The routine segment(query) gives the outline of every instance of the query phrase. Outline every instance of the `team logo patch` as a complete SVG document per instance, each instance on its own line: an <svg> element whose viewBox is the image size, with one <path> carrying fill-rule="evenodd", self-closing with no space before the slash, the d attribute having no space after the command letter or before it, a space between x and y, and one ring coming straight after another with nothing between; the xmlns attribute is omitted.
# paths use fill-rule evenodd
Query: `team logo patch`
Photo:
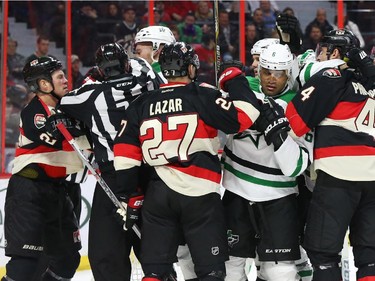
<svg viewBox="0 0 375 281"><path fill-rule="evenodd" d="M34 117L34 125L39 129L43 127L44 126L45 126L46 119L44 115L42 114L36 114Z"/></svg>
<svg viewBox="0 0 375 281"><path fill-rule="evenodd" d="M227 232L228 244L232 249L233 247L233 246L239 242L239 235L236 235L232 233L232 230L228 230Z"/></svg>
<svg viewBox="0 0 375 281"><path fill-rule="evenodd" d="M330 78L340 78L341 76L341 74L339 70L337 69L327 69L329 70L325 70L322 75Z"/></svg>
<svg viewBox="0 0 375 281"><path fill-rule="evenodd" d="M212 246L211 251L212 255L216 255L215 256L219 254L219 247L217 246L213 247Z"/></svg>

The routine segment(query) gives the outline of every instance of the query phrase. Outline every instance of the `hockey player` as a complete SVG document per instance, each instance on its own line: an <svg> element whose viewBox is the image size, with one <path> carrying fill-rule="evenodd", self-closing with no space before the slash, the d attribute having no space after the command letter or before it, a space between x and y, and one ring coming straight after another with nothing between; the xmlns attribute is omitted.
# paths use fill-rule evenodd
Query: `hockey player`
<svg viewBox="0 0 375 281"><path fill-rule="evenodd" d="M326 67L310 78L288 106L286 112L293 132L298 136L303 136L315 128L314 157L314 166L317 176L309 211L304 242L304 246L314 267L313 281L329 280L335 281L342 280L341 273L339 266L341 250L346 232L349 226L350 232L349 238L353 249L355 265L358 269L357 274L357 280L375 280L375 238L373 234L375 230L375 226L373 222L375 195L375 173L373 168L375 164L374 119L374 88L367 88L361 82L360 78L347 68L347 64L343 64L338 67ZM353 34L346 30L335 30L328 33L319 45L318 59L322 61L338 59L343 59L349 55L349 62L360 62L359 68L364 75L373 79L375 75L374 66L364 52L358 52L351 58L350 53L358 49L358 42Z"/></svg>
<svg viewBox="0 0 375 281"><path fill-rule="evenodd" d="M160 53L163 48L165 44L170 44L176 42L175 38L172 32L168 27L162 26L150 26L141 29L136 35L134 40L135 50L135 55L146 60L152 67L155 73L161 73L160 65L158 61ZM165 79L162 80L165 82Z"/></svg>
<svg viewBox="0 0 375 281"><path fill-rule="evenodd" d="M82 87L69 93L62 98L57 108L72 117L83 122L90 130L95 156L101 175L112 191L116 193L116 181L113 163L114 158L113 151L113 142L120 127L120 122L127 107L141 92L148 90L148 76L135 77L132 73L128 56L122 47L116 43L101 45L96 52L96 64L101 75L98 80L94 79L86 82ZM91 267L95 280L104 280L117 281L130 280L131 270L131 263L129 257L132 245L136 253L140 241L133 231L124 232L116 219L114 215L116 208L98 183L95 189L89 225L89 246L88 253Z"/></svg>
<svg viewBox="0 0 375 281"><path fill-rule="evenodd" d="M218 146L218 129L228 133L241 131L253 124L259 114L257 102L240 70L234 67L226 69L220 77L220 84L224 89L228 88L230 99L223 99L219 90L194 82L199 66L199 60L192 47L180 41L163 47L159 60L163 74L168 80L168 84L162 85L160 89L142 95L130 105L126 113L129 118L122 122L123 126L118 135L115 145L115 166L123 198L132 198L137 192L139 167L143 161L152 168L152 175L145 195L146 199L142 211L143 226L142 230L141 263L145 274L144 281L155 281L162 280L170 274L180 240L184 238L187 242L195 265L195 270L199 280L224 280L225 274L224 262L227 258L227 245L225 221L219 192L220 188L221 169L217 154ZM130 228L132 219L125 216L124 221Z"/></svg>
<svg viewBox="0 0 375 281"><path fill-rule="evenodd" d="M46 121L59 99L68 92L68 85L60 62L50 57L40 57L26 64L23 70L24 79L35 96L21 112L19 146L16 150L16 155L12 172L7 191L5 206L5 237L6 241L5 254L11 258L6 267L6 275L1 280L8 281L14 280L21 281L40 280L37 271L42 255L46 255L49 261L47 269L43 275L41 280L71 280L80 262L79 250L81 246L79 231L79 222L74 211L74 206L68 194L72 190L67 190L66 175L83 170L83 166L81 161L65 139L56 138L46 130ZM86 138L82 137L77 140L84 149L89 146ZM64 120L65 125L71 130L75 125L72 120Z"/></svg>
<svg viewBox="0 0 375 281"><path fill-rule="evenodd" d="M295 263L300 257L297 200L298 189L297 178L308 167L312 160L312 139L297 139L288 134L289 127L283 110L296 93L290 90L293 58L288 46L276 43L268 46L260 55L258 70L260 83L260 91L256 93L258 99L264 102L260 116L253 127L241 133L229 136L222 158L224 168L222 185L225 189L223 200L227 218L230 252L230 259L227 263L227 281L240 281L247 280L244 268L247 257L255 257L255 249L258 253L260 264L260 276L269 281L295 281L300 279Z"/></svg>

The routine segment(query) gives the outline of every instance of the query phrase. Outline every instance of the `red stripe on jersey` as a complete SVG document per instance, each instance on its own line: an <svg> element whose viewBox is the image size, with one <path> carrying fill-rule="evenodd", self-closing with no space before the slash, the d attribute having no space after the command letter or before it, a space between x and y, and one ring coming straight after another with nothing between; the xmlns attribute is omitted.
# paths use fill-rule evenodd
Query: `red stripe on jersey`
<svg viewBox="0 0 375 281"><path fill-rule="evenodd" d="M318 159L323 158L337 156L363 156L374 155L375 157L375 149L374 147L364 146L333 146L331 147L314 149L314 159Z"/></svg>
<svg viewBox="0 0 375 281"><path fill-rule="evenodd" d="M311 130L299 115L293 103L291 101L287 106L285 114L287 118L294 133L299 137L307 133Z"/></svg>
<svg viewBox="0 0 375 281"><path fill-rule="evenodd" d="M365 101L361 102L339 102L335 108L327 117L336 120L345 120L351 118L357 118L364 105Z"/></svg>
<svg viewBox="0 0 375 281"><path fill-rule="evenodd" d="M210 170L193 165L187 166L189 167L183 167L170 165L168 166L179 171L186 174L190 175L194 177L208 180L214 182L218 184L221 182L221 173L217 173Z"/></svg>
<svg viewBox="0 0 375 281"><path fill-rule="evenodd" d="M45 164L39 163L38 165L45 171L48 176L48 177L55 178L59 178L66 177L67 173L66 174L66 169L65 167L61 167L53 166Z"/></svg>
<svg viewBox="0 0 375 281"><path fill-rule="evenodd" d="M134 145L126 144L119 143L114 145L114 155L116 156L120 156L129 158L134 159L138 161L142 161L142 152L140 147Z"/></svg>
<svg viewBox="0 0 375 281"><path fill-rule="evenodd" d="M27 149L19 147L16 150L15 156L17 157L17 156L25 154L34 154L45 153L58 151L60 150L50 147L48 147L40 145L40 146L31 149Z"/></svg>
<svg viewBox="0 0 375 281"><path fill-rule="evenodd" d="M242 110L236 107L237 113L237 117L240 124L240 127L239 132L241 132L249 128L253 125L253 121L250 119L248 114L247 114Z"/></svg>
<svg viewBox="0 0 375 281"><path fill-rule="evenodd" d="M365 277L359 278L358 281L375 281L375 276L367 276Z"/></svg>

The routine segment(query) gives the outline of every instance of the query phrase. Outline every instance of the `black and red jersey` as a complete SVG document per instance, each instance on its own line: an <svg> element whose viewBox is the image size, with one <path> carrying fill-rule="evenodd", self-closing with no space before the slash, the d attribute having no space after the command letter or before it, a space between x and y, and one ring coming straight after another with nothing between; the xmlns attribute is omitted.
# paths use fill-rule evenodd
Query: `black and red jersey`
<svg viewBox="0 0 375 281"><path fill-rule="evenodd" d="M221 176L221 169L218 154L219 145L218 130L228 133L237 133L250 127L259 115L258 104L255 95L251 91L245 78L241 76L233 79L227 83L230 98L226 99L222 97L221 92L212 87L195 82L187 84L173 83L162 85L160 89L145 93L135 100L129 107L126 112L127 119L123 121L114 145L115 167L118 173L118 180L130 190L135 189L137 184L137 169L143 161L148 165L154 167L157 174L170 188L180 193L191 196L198 196L212 192L219 192Z"/></svg>
<svg viewBox="0 0 375 281"><path fill-rule="evenodd" d="M27 166L32 166L35 172L42 172L34 175L37 178L45 177L50 178L63 178L70 174L77 172L83 169L83 164L77 154L66 140L58 140L54 138L46 132L45 125L46 119L51 113L52 107L48 107L37 95L30 102L22 111L20 121L20 135L12 172L14 174L18 173ZM85 136L83 136L77 139L83 148L87 148L89 145Z"/></svg>
<svg viewBox="0 0 375 281"><path fill-rule="evenodd" d="M333 68L328 68L322 70L313 76L304 86L288 106L286 111L286 115L294 132L297 136L301 136L315 127L314 160L315 170L322 170L335 177L346 180L355 181L375 181L375 99L375 89L365 88L353 72L349 70L340 70Z"/></svg>

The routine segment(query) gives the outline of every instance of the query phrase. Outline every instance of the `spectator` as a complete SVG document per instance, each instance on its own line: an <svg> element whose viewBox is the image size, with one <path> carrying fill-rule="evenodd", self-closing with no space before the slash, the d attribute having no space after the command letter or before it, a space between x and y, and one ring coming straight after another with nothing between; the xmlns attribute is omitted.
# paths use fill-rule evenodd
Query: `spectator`
<svg viewBox="0 0 375 281"><path fill-rule="evenodd" d="M360 44L360 48L364 48L365 46L365 42L357 24L352 21L348 19L347 15L345 15L344 18L344 28L353 32L353 33L357 38L358 39ZM335 29L338 29L337 24L337 16L335 16L335 25L333 25L334 30Z"/></svg>
<svg viewBox="0 0 375 281"><path fill-rule="evenodd" d="M160 15L160 20L161 22L170 23L172 20L169 14L165 12L165 5L163 1L156 1L155 4L155 11L158 11Z"/></svg>
<svg viewBox="0 0 375 281"><path fill-rule="evenodd" d="M220 10L219 13L219 42L222 59L224 61L234 59L238 53L238 42L239 38L238 31L238 26L231 25L229 19L229 13L225 10Z"/></svg>
<svg viewBox="0 0 375 281"><path fill-rule="evenodd" d="M7 60L7 64L9 69L9 74L12 79L17 79L15 80L23 81L23 79L22 70L25 63L25 57L17 52L18 42L12 38L8 38Z"/></svg>
<svg viewBox="0 0 375 281"><path fill-rule="evenodd" d="M197 4L197 6L194 14L196 20L199 25L203 25L205 23L211 23L213 20L213 11L211 7L210 6L210 2L205 0L200 0Z"/></svg>
<svg viewBox="0 0 375 281"><path fill-rule="evenodd" d="M333 27L327 20L326 10L322 8L318 8L316 14L316 18L308 24L305 30L305 32L304 36L309 38L312 25L317 24L320 28L322 31L324 36L327 32L333 30Z"/></svg>
<svg viewBox="0 0 375 281"><path fill-rule="evenodd" d="M84 80L84 77L82 73L80 72L81 62L78 56L74 54L71 56L72 72L72 81L73 87L74 89L79 88L82 84Z"/></svg>
<svg viewBox="0 0 375 281"><path fill-rule="evenodd" d="M263 13L261 9L259 8L258 8L254 10L253 17L253 22L256 27L257 33L259 39L264 39L265 37L265 29L263 17Z"/></svg>
<svg viewBox="0 0 375 281"><path fill-rule="evenodd" d="M240 1L233 1L231 4L231 8L229 14L229 18L231 22L234 21L238 22L239 20L239 15ZM250 4L246 2L245 5L245 21L247 22L251 21L251 9Z"/></svg>
<svg viewBox="0 0 375 281"><path fill-rule="evenodd" d="M178 22L182 22L185 17L188 13L193 13L196 9L195 4L191 1L181 1L165 0L167 1L163 1L163 2L165 6L165 12L168 13L171 18L172 21Z"/></svg>
<svg viewBox="0 0 375 281"><path fill-rule="evenodd" d="M250 66L252 64L253 60L251 52L251 50L256 42L259 40L257 34L256 30L256 26L252 23L250 23L246 25L245 30L245 62L246 66Z"/></svg>
<svg viewBox="0 0 375 281"><path fill-rule="evenodd" d="M122 17L122 21L118 22L115 26L114 32L115 40L117 43L121 44L128 53L131 55L135 36L139 30L139 25L136 20L136 12L134 6L128 4L123 10Z"/></svg>
<svg viewBox="0 0 375 281"><path fill-rule="evenodd" d="M308 37L303 39L302 50L302 52L307 51L305 50L311 49L315 50L317 45L321 40L323 38L323 34L321 29L317 24L313 24L310 29L310 33Z"/></svg>
<svg viewBox="0 0 375 281"><path fill-rule="evenodd" d="M56 3L56 8L54 12L51 17L52 18L46 21L51 23L47 30L50 37L52 42L53 40L56 44L56 47L61 48L65 48L65 16L65 3L63 2L60 2Z"/></svg>
<svg viewBox="0 0 375 281"><path fill-rule="evenodd" d="M267 37L271 37L273 30L275 30L276 24L276 19L278 12L272 8L271 9L271 4L269 0L261 0L259 1L260 5L260 9L262 10L263 15L263 19L265 30L265 36Z"/></svg>
<svg viewBox="0 0 375 281"><path fill-rule="evenodd" d="M202 36L202 43L194 46L195 51L199 58L200 62L199 75L198 77L199 81L203 81L212 85L216 85L215 76L215 70L214 66L215 60L215 37L213 33L207 33Z"/></svg>
<svg viewBox="0 0 375 281"><path fill-rule="evenodd" d="M44 35L41 35L37 37L36 45L36 49L34 53L27 57L25 61L27 63L40 57L50 55L48 54L49 50L49 42L50 44L49 37L48 37Z"/></svg>
<svg viewBox="0 0 375 281"><path fill-rule="evenodd" d="M72 30L72 36L74 39L72 45L73 53L77 54L80 58L84 66L90 66L94 65L94 58L93 54L95 53L97 46L97 26L96 21L98 17L97 15L97 11L93 5L89 2L80 2L79 7L80 7L73 15L72 22L72 26L75 26Z"/></svg>
<svg viewBox="0 0 375 281"><path fill-rule="evenodd" d="M193 13L188 13L185 17L184 22L181 23L177 25L180 41L191 44L192 43L201 43L202 37L202 30L200 26L196 24L195 23L195 17Z"/></svg>
<svg viewBox="0 0 375 281"><path fill-rule="evenodd" d="M119 7L117 3L113 2L108 2L106 12L105 19L110 20L117 21L121 20L121 15Z"/></svg>

